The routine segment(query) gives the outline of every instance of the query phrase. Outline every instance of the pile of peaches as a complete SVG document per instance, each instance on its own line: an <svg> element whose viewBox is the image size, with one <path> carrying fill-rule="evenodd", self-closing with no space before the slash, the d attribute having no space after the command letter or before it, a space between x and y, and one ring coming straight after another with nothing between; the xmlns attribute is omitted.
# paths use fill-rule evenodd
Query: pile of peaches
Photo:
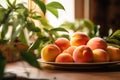
<svg viewBox="0 0 120 80"><path fill-rule="evenodd" d="M49 44L44 47L41 52L41 59L47 62L75 62L84 63L101 62L105 62L116 61L120 61L120 49L116 47L107 45L107 43L103 38L97 37L89 38L89 36L82 32L75 32L70 36L70 40L69 40L66 38L59 38L56 40L55 40L54 44Z"/></svg>

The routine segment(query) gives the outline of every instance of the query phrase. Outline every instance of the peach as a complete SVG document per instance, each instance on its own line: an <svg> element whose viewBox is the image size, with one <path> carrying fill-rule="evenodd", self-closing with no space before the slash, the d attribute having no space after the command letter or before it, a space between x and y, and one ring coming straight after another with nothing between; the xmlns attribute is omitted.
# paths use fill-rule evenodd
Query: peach
<svg viewBox="0 0 120 80"><path fill-rule="evenodd" d="M102 38L98 37L93 37L95 38L91 38L87 43L87 47L88 45L92 50L97 49L102 49L106 50L107 46L107 44Z"/></svg>
<svg viewBox="0 0 120 80"><path fill-rule="evenodd" d="M93 55L92 51L89 47L85 45L80 45L82 46L78 46L74 51L73 54L73 58L75 62L92 62L93 60Z"/></svg>
<svg viewBox="0 0 120 80"><path fill-rule="evenodd" d="M88 43L89 38L85 33L81 32L77 32L73 33L73 35L71 37L71 38L70 42L72 46L75 46L86 45L87 41Z"/></svg>
<svg viewBox="0 0 120 80"><path fill-rule="evenodd" d="M101 49L95 49L94 51L93 49L94 61L95 62L108 62L109 60L109 56L107 52L105 50Z"/></svg>
<svg viewBox="0 0 120 80"><path fill-rule="evenodd" d="M64 53L59 54L56 58L55 62L74 62L72 56L68 53L62 52Z"/></svg>
<svg viewBox="0 0 120 80"><path fill-rule="evenodd" d="M55 40L55 44L62 50L60 51L63 51L69 47L70 45L70 41L66 38L57 38L59 39Z"/></svg>
<svg viewBox="0 0 120 80"><path fill-rule="evenodd" d="M59 47L54 44L50 44L48 45L47 45L43 48L41 52L41 56L42 60L46 61L47 62L54 62L56 58L61 52L61 49L60 51Z"/></svg>
<svg viewBox="0 0 120 80"><path fill-rule="evenodd" d="M68 53L72 55L73 55L74 49L75 51L76 46L71 46L69 47L65 50L62 52Z"/></svg>
<svg viewBox="0 0 120 80"><path fill-rule="evenodd" d="M110 57L110 61L119 61L120 59L120 49L116 47L112 46L108 46L107 49L107 51Z"/></svg>

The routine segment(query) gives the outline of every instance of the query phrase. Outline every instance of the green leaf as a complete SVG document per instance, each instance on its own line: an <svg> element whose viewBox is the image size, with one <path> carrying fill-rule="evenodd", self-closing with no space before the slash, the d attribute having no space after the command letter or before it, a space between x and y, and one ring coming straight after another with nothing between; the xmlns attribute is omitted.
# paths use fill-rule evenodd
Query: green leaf
<svg viewBox="0 0 120 80"><path fill-rule="evenodd" d="M49 31L53 32L58 31L68 32L66 29L62 28L54 28Z"/></svg>
<svg viewBox="0 0 120 80"><path fill-rule="evenodd" d="M0 80L3 80L3 77L6 64L6 60L4 56L3 56L1 52L0 53L0 62L1 60L0 65Z"/></svg>
<svg viewBox="0 0 120 80"><path fill-rule="evenodd" d="M8 6L13 8L13 6L14 8L16 4L16 0L12 1L12 4L10 0L7 0Z"/></svg>
<svg viewBox="0 0 120 80"><path fill-rule="evenodd" d="M42 8L41 9L45 16L46 11L46 7L44 3L40 0L32 0L40 7L38 8Z"/></svg>
<svg viewBox="0 0 120 80"><path fill-rule="evenodd" d="M16 8L16 12L20 15L23 15L26 10L27 9L22 8L18 8L17 10Z"/></svg>
<svg viewBox="0 0 120 80"><path fill-rule="evenodd" d="M16 9L26 9L26 8L23 3L20 3L16 5Z"/></svg>
<svg viewBox="0 0 120 80"><path fill-rule="evenodd" d="M39 28L35 26L34 22L30 21L27 21L27 22L26 26L29 31L39 32L41 30Z"/></svg>
<svg viewBox="0 0 120 80"><path fill-rule="evenodd" d="M19 26L13 27L15 28L13 34L12 32L11 41L14 41L15 38L20 36L21 32L24 30L25 26L25 24L23 20L21 19L20 18Z"/></svg>
<svg viewBox="0 0 120 80"><path fill-rule="evenodd" d="M94 29L94 25L92 21L88 20L81 20L80 22L80 26L84 26L88 28L89 30L93 30Z"/></svg>
<svg viewBox="0 0 120 80"><path fill-rule="evenodd" d="M98 31L98 25L95 25L94 28L94 36Z"/></svg>
<svg viewBox="0 0 120 80"><path fill-rule="evenodd" d="M107 45L112 46L119 48L120 48L120 45L115 44L111 43L107 43Z"/></svg>
<svg viewBox="0 0 120 80"><path fill-rule="evenodd" d="M41 17L42 16L32 16L33 19L39 20Z"/></svg>
<svg viewBox="0 0 120 80"><path fill-rule="evenodd" d="M0 25L1 23L5 17L6 13L7 10L3 8L0 8Z"/></svg>
<svg viewBox="0 0 120 80"><path fill-rule="evenodd" d="M49 29L54 28L48 23L47 19L43 18L41 18L39 19L41 23L44 27L44 28Z"/></svg>
<svg viewBox="0 0 120 80"><path fill-rule="evenodd" d="M63 6L63 5L58 2L51 2L46 5L48 10L49 7L56 9L61 9L65 10Z"/></svg>
<svg viewBox="0 0 120 80"><path fill-rule="evenodd" d="M28 44L28 42L25 35L26 33L23 31L21 31L21 33L19 37L19 40L25 44Z"/></svg>
<svg viewBox="0 0 120 80"><path fill-rule="evenodd" d="M40 37L42 38L37 38L37 40L32 44L28 50L31 51L29 50L33 50L37 49L42 41L46 41L47 40L48 42L48 38L44 37Z"/></svg>
<svg viewBox="0 0 120 80"><path fill-rule="evenodd" d="M7 21L5 25L4 23L2 27L1 38L4 39L8 31L8 24Z"/></svg>
<svg viewBox="0 0 120 80"><path fill-rule="evenodd" d="M16 4L16 0L13 1L13 6L17 5Z"/></svg>
<svg viewBox="0 0 120 80"><path fill-rule="evenodd" d="M58 38L60 37L64 37L65 38L70 39L70 36L67 34L61 34L63 35L59 35Z"/></svg>
<svg viewBox="0 0 120 80"><path fill-rule="evenodd" d="M0 8L5 8L1 5L0 3Z"/></svg>
<svg viewBox="0 0 120 80"><path fill-rule="evenodd" d="M20 53L23 59L27 62L32 66L37 68L40 69L40 65L37 60L37 59L34 54L29 53L27 52L21 51Z"/></svg>
<svg viewBox="0 0 120 80"><path fill-rule="evenodd" d="M54 29L50 29L49 32L50 37L52 41L53 44L55 41L55 36L57 38L58 37L58 33L56 32L60 31L64 32L68 32L66 29L62 28L52 28ZM53 37L53 35L54 35L54 36Z"/></svg>
<svg viewBox="0 0 120 80"><path fill-rule="evenodd" d="M120 41L120 34L118 35L116 35L112 37L112 38Z"/></svg>
<svg viewBox="0 0 120 80"><path fill-rule="evenodd" d="M51 7L46 8L56 17L58 18L58 10Z"/></svg>
<svg viewBox="0 0 120 80"><path fill-rule="evenodd" d="M30 13L27 7L24 6L24 4L20 3L15 6L15 9L14 12L17 12L17 14L15 15L22 16L22 17L19 17L22 18L22 17L27 18L29 13ZM19 18L18 19L19 19Z"/></svg>
<svg viewBox="0 0 120 80"><path fill-rule="evenodd" d="M52 3L48 3L46 6L47 10L49 10L52 14L58 18L58 9L60 9L65 10L62 4L61 4L57 2L51 2Z"/></svg>
<svg viewBox="0 0 120 80"><path fill-rule="evenodd" d="M8 42L8 40L6 40L0 39L0 45L1 43L4 44Z"/></svg>
<svg viewBox="0 0 120 80"><path fill-rule="evenodd" d="M14 21L12 26L12 30L10 38L12 39L10 40L14 40L14 38L15 38L17 34L16 33L16 29L20 23L20 19L16 18L13 18L13 22Z"/></svg>
<svg viewBox="0 0 120 80"><path fill-rule="evenodd" d="M120 30L116 30L110 37L111 38L117 35L119 35L120 37Z"/></svg>
<svg viewBox="0 0 120 80"><path fill-rule="evenodd" d="M13 6L9 0L6 0L9 6L12 7L13 7Z"/></svg>
<svg viewBox="0 0 120 80"><path fill-rule="evenodd" d="M120 46L120 41L116 39L108 38L106 39L107 43L110 43L115 44Z"/></svg>
<svg viewBox="0 0 120 80"><path fill-rule="evenodd" d="M64 22L64 23L59 26L59 27L64 28L70 30L75 30L75 27L74 23L70 22Z"/></svg>

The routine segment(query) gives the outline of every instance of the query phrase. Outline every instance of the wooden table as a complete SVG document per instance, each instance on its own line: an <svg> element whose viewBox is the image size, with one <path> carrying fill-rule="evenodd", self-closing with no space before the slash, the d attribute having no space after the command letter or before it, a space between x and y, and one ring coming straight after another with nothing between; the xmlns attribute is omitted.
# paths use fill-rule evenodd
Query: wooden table
<svg viewBox="0 0 120 80"><path fill-rule="evenodd" d="M41 79L45 80L43 79L48 80L120 80L120 65L109 67L105 67L101 69L95 69L81 70L83 69L77 70L78 69L74 70L69 70L71 69L67 70L63 69L64 70L60 69L59 70L55 69L52 69L44 68L41 70L39 70L30 66L30 65L25 62L21 62L23 61L19 62L18 62L7 64L5 72L10 72L15 73L18 75L16 76L28 77L26 73L27 72L29 72L29 78L32 78L32 80L35 79L41 80Z"/></svg>

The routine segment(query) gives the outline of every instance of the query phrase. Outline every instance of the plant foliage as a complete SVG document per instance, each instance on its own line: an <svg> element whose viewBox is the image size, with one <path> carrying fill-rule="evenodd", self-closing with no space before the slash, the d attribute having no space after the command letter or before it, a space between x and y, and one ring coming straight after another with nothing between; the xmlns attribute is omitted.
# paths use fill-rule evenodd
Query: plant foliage
<svg viewBox="0 0 120 80"><path fill-rule="evenodd" d="M12 45L14 44L14 40L15 42L17 38L19 40L23 43L29 45L29 46L28 50L24 51L20 51L20 55L22 58L22 59L26 61L31 65L40 69L40 65L37 61L37 59L35 55L29 53L31 49L32 50L38 50L40 53L41 48L46 44L44 43L51 43L54 37L53 36L53 35L57 35L58 37L58 31L66 31L65 29L59 28L55 28L49 24L46 18L38 14L38 12L33 10L29 10L24 4L25 3L17 3L17 0L14 0L12 3L10 0L6 0L6 3L7 7L5 7L0 4L0 25L1 29L0 34L0 40L1 42L8 41L5 43ZM46 4L41 0L32 0L41 10L44 16L45 16L47 10L51 12L54 16L58 17L58 9L60 9L65 10L63 6L59 3L57 2L53 2ZM0 54L0 58L1 62L0 67L0 76L1 74L0 80L2 80L2 77L4 70L6 62L6 60L2 54L1 52ZM42 24L40 26L35 24L35 20ZM34 40L35 41L31 41L31 38L34 38ZM11 28L11 35L9 32ZM9 35L9 36L6 35L10 34ZM33 37L37 37L35 38ZM52 33L53 32L55 33Z"/></svg>
<svg viewBox="0 0 120 80"><path fill-rule="evenodd" d="M104 39L107 41L108 45L110 45L120 48L120 30L119 29L114 32L114 33Z"/></svg>

